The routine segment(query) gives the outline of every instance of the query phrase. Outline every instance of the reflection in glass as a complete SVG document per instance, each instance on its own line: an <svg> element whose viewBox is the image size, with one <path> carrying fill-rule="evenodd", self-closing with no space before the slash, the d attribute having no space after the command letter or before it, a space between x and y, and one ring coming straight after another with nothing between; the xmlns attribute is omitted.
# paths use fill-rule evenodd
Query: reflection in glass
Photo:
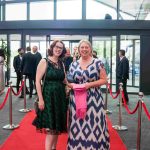
<svg viewBox="0 0 150 150"><path fill-rule="evenodd" d="M54 12L53 1L49 1L51 2L34 2L30 3L30 20L46 20L53 19L54 17Z"/></svg>
<svg viewBox="0 0 150 150"><path fill-rule="evenodd" d="M45 35L41 36L32 36L26 35L26 47L30 46L32 50L33 45L34 46L37 46L38 47L38 51L41 53L42 57L46 57L46 36Z"/></svg>
<svg viewBox="0 0 150 150"><path fill-rule="evenodd" d="M14 4L6 4L6 13L5 11L6 16L6 18L5 16L6 21L13 20L26 20L27 18L27 14L26 16L27 8L26 10L27 6L26 3L16 3Z"/></svg>
<svg viewBox="0 0 150 150"><path fill-rule="evenodd" d="M21 35L19 34L10 34L10 47L11 53L10 57L11 55L10 59L10 63L11 61L10 66L10 70L11 68L10 73L10 77L13 83L13 85L16 85L16 78L13 78L17 76L16 75L13 65L13 60L16 55L18 55L18 48L22 47L21 46Z"/></svg>
<svg viewBox="0 0 150 150"><path fill-rule="evenodd" d="M93 37L92 40L92 44L93 50L97 51L97 55L99 59L101 59L104 64L105 69L108 77L109 79L109 81L107 82L114 84L112 85L116 84L116 37L114 36L107 37L99 36L100 37L96 36L98 37ZM115 90L115 86L112 87L113 93Z"/></svg>
<svg viewBox="0 0 150 150"><path fill-rule="evenodd" d="M2 14L3 16L2 10L2 6L0 6L0 21L2 21Z"/></svg>
<svg viewBox="0 0 150 150"><path fill-rule="evenodd" d="M129 90L127 91L134 92L139 92L139 85L140 69L140 36L128 35L122 35L121 38L121 49L124 49L126 52L126 57L128 58L129 62L129 79L127 83L127 85L134 87L133 89L132 87L132 89L128 87Z"/></svg>
<svg viewBox="0 0 150 150"><path fill-rule="evenodd" d="M145 20L150 20L150 13L146 16Z"/></svg>
<svg viewBox="0 0 150 150"><path fill-rule="evenodd" d="M122 20L135 20L135 17L132 16L125 13L120 12L120 17L121 15Z"/></svg>
<svg viewBox="0 0 150 150"><path fill-rule="evenodd" d="M0 34L0 40L8 41L7 40L7 35L3 34Z"/></svg>
<svg viewBox="0 0 150 150"><path fill-rule="evenodd" d="M82 19L82 0L71 0L67 1L69 0L65 1L61 0L57 0L57 19Z"/></svg>
<svg viewBox="0 0 150 150"><path fill-rule="evenodd" d="M129 19L132 20L130 19L135 20L147 20L145 19L150 20L148 19L147 18L150 11L150 1L148 0L129 0L131 1L124 0L120 0L120 13L122 16L121 20L122 19L128 19L129 21ZM127 16L124 18L124 17L121 13L127 14L128 16L128 18L126 18Z"/></svg>
<svg viewBox="0 0 150 150"><path fill-rule="evenodd" d="M86 18L89 19L105 19L105 15L107 14L111 15L112 19L117 19L117 15L116 10L115 8L112 8L107 5L104 5L106 4L99 2L101 1L87 0L86 3ZM93 10L95 11L92 11Z"/></svg>

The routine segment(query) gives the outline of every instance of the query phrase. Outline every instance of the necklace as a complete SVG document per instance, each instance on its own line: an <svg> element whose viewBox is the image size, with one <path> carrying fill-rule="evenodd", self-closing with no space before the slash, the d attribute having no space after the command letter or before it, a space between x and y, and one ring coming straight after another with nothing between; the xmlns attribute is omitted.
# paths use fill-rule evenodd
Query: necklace
<svg viewBox="0 0 150 150"><path fill-rule="evenodd" d="M59 67L59 60L56 62L54 61L49 58L48 59L49 61L53 66L54 67L58 69Z"/></svg>

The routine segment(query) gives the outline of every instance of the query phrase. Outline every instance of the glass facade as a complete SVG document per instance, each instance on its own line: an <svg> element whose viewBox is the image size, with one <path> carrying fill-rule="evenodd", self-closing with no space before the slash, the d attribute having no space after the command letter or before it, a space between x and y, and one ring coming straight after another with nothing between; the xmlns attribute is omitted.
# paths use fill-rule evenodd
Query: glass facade
<svg viewBox="0 0 150 150"><path fill-rule="evenodd" d="M79 20L92 20L95 24L99 20L110 19L115 20L116 23L118 19L121 20L150 20L150 4L149 0L139 1L141 0L129 0L131 1L120 0L120 4L115 0L0 0L0 21L12 21L31 20L31 24L31 28L26 26L28 22L25 22L25 30L24 28L20 29L11 28L10 31L6 26L6 30L1 30L0 39L5 40L8 44L10 48L11 54L11 58L10 62L11 66L10 74L11 78L17 77L13 69L12 62L15 55L17 55L17 49L22 46L24 48L28 46L33 47L34 45L38 46L39 50L43 57L47 56L46 55L46 51L51 41L57 38L61 40L65 43L66 47L70 48L72 55L73 53L73 48L76 47L81 39L87 39L92 42L93 50L96 50L99 58L103 60L108 76L109 80L113 86L112 88L115 93L116 75L116 62L118 55L118 49L126 49L126 55L129 60L130 66L130 78L128 82L128 88L133 88L127 90L130 92L138 92L140 84L140 64L141 36L140 29L136 28L129 36L130 31L125 28L126 31L116 28L112 30L114 28L107 29L109 25L106 24L103 29L96 28L89 23L89 26L81 24L81 28L77 26L75 29L71 27L66 28L65 24L62 24L63 30L60 31L59 25L55 28L56 27L45 27L40 20L51 20L49 21L57 20L61 22L60 20ZM38 20L40 28L38 27L33 28L36 22L32 21L33 20ZM92 29L88 28L88 27L92 26ZM102 30L106 30L106 34ZM85 31L83 28L86 26ZM58 22L56 21L54 24ZM101 30L100 34L99 30Z"/></svg>
<svg viewBox="0 0 150 150"><path fill-rule="evenodd" d="M133 86L137 87L139 86L140 74L140 36L130 35L121 35L121 49L124 49L126 52L126 57L128 58L129 62L129 75L130 77L128 83L129 86Z"/></svg>
<svg viewBox="0 0 150 150"><path fill-rule="evenodd" d="M102 19L102 20L107 18L107 15L109 15L109 18L116 20L116 19L125 20L150 20L150 1L148 0L140 1L142 0L129 0L131 1L124 0L120 0L118 4L116 0L84 0L86 1L78 0L6 0L0 1L1 11L1 21L20 20L51 20L56 19L60 20L73 19ZM28 13L30 17L28 19Z"/></svg>
<svg viewBox="0 0 150 150"><path fill-rule="evenodd" d="M27 20L27 14L26 16L27 10L27 4L25 3L14 3L12 4L6 4L6 6L5 10L6 8L5 13L5 19L6 21L15 20Z"/></svg>
<svg viewBox="0 0 150 150"><path fill-rule="evenodd" d="M48 2L31 2L30 5L30 20L45 20L54 19L54 5L52 1Z"/></svg>
<svg viewBox="0 0 150 150"><path fill-rule="evenodd" d="M11 77L16 77L16 75L13 65L13 60L16 55L18 55L18 50L21 46L21 34L11 34L9 35L10 41L10 48L11 56L10 60L11 64L10 62L10 68L11 70L10 71ZM16 82L14 82L13 84L14 86Z"/></svg>
<svg viewBox="0 0 150 150"><path fill-rule="evenodd" d="M107 4L106 6L105 4L98 1L91 0L87 0L86 3L86 19L105 19L107 14L108 14L110 15L111 13L111 18L113 19L117 19L117 13L115 8L111 7L110 8Z"/></svg>
<svg viewBox="0 0 150 150"><path fill-rule="evenodd" d="M80 0L64 0L66 1L61 0L57 0L57 17L55 18L60 19L82 19L82 1Z"/></svg>

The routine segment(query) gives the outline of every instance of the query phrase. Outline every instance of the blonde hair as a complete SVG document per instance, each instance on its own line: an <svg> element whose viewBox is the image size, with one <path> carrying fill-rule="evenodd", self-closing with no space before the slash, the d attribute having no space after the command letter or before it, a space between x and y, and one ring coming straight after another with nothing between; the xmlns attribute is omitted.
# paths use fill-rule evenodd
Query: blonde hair
<svg viewBox="0 0 150 150"><path fill-rule="evenodd" d="M85 40L87 39L83 39L79 42L78 49L80 49L81 44L84 43L88 44L91 49L92 52L92 46L90 42L91 41Z"/></svg>

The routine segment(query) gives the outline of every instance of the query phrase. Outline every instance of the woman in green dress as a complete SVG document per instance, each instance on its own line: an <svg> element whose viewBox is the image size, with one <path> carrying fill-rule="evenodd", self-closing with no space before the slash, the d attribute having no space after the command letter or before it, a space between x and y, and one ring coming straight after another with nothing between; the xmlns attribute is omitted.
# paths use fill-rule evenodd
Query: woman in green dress
<svg viewBox="0 0 150 150"><path fill-rule="evenodd" d="M65 53L65 47L63 42L58 40L56 40L50 45L50 49L48 51L48 58L44 59L41 60L37 68L36 77L36 85L37 93L39 98L39 102L38 104L39 110L37 111L37 115L33 122L33 125L36 126L36 129L41 132L46 134L45 146L45 150L55 150L57 142L58 136L61 133L66 132L67 128L66 118L67 114L66 100L65 87L64 81L65 77L64 66L61 60ZM43 90L43 93L42 90L41 85L41 81L45 74L46 74Z"/></svg>

